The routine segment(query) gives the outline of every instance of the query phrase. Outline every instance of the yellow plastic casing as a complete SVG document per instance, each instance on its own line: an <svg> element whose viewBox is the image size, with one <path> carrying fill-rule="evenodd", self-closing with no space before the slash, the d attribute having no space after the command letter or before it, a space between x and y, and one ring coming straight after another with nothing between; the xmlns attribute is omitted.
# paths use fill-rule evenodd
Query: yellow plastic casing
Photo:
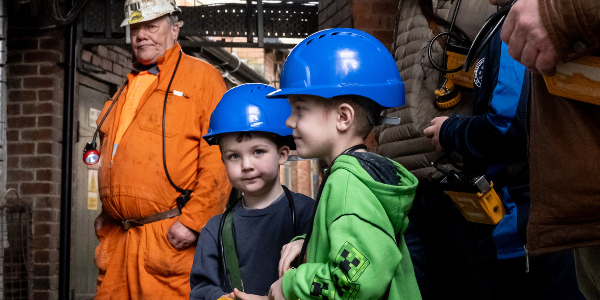
<svg viewBox="0 0 600 300"><path fill-rule="evenodd" d="M600 105L600 57L588 55L566 63L562 64L556 66L557 73L553 76L549 77L544 77L545 82L551 94L571 99L585 102L597 105Z"/></svg>
<svg viewBox="0 0 600 300"><path fill-rule="evenodd" d="M443 191L450 197L466 219L471 222L495 225L498 224L506 213L505 209L497 193L493 188L493 183L490 184L492 188L485 193L470 193L450 191Z"/></svg>
<svg viewBox="0 0 600 300"><path fill-rule="evenodd" d="M473 89L474 66L469 72L463 70L453 73L449 73L445 75L454 82L454 84ZM458 53L447 51L447 69L453 69L463 65L466 58L466 56Z"/></svg>

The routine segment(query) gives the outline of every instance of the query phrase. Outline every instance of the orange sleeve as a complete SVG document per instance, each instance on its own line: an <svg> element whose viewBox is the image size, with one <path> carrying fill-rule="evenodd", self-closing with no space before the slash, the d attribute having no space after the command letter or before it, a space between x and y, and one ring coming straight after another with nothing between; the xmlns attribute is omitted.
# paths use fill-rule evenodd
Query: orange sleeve
<svg viewBox="0 0 600 300"><path fill-rule="evenodd" d="M192 193L191 198L182 211L179 220L182 224L193 230L199 232L206 223L211 217L224 211L229 196L231 191L231 185L228 179L218 146L209 146L202 138L199 145L199 153L197 179L197 184ZM201 136L207 133L212 112L226 91L225 85L221 75L217 70L211 67L205 74L205 86L200 95L201 99L199 103L205 105L204 114L201 118L200 123Z"/></svg>

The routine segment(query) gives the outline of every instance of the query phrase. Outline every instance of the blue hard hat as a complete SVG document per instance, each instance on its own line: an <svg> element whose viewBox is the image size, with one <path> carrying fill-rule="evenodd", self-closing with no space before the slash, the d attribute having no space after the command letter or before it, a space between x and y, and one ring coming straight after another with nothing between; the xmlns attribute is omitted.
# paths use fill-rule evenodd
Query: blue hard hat
<svg viewBox="0 0 600 300"><path fill-rule="evenodd" d="M398 68L392 56L386 47L375 38L368 34L359 30L346 28L334 28L320 31L311 35L298 44L292 51L284 64L280 83L281 89L270 94L268 98L281 98L290 95L311 95L329 98L344 95L355 95L369 98L384 107L394 107L404 105L404 88Z"/></svg>
<svg viewBox="0 0 600 300"><path fill-rule="evenodd" d="M292 137L292 129L285 125L286 119L291 115L292 109L288 103L283 101L274 101L266 98L266 95L274 91L275 88L262 84L244 84L231 89L226 92L212 113L207 134L202 136L209 145L216 145L216 136L224 133L257 131L274 133L283 137L290 137L286 145L295 148Z"/></svg>

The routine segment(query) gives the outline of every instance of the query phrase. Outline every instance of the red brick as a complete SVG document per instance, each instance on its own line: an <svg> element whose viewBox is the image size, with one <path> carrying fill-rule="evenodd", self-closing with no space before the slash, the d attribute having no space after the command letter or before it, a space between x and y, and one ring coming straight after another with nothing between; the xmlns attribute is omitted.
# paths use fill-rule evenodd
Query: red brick
<svg viewBox="0 0 600 300"><path fill-rule="evenodd" d="M108 71L111 71L111 73L113 68L112 66L112 62L109 60L105 58L103 58L102 61L102 68Z"/></svg>
<svg viewBox="0 0 600 300"><path fill-rule="evenodd" d="M7 141L10 142L19 141L20 137L20 132L16 130L7 130L6 135Z"/></svg>
<svg viewBox="0 0 600 300"><path fill-rule="evenodd" d="M34 223L54 222L58 223L59 219L59 210L43 210L41 211L34 211L33 214L33 219ZM45 245L42 247L37 249L44 249L53 248L49 246L51 245Z"/></svg>
<svg viewBox="0 0 600 300"><path fill-rule="evenodd" d="M8 104L7 107L7 114L8 116L13 115L17 115L21 113L21 104Z"/></svg>
<svg viewBox="0 0 600 300"><path fill-rule="evenodd" d="M47 169L44 169L40 170L36 170L35 175L35 180L40 181L55 181L57 182L61 180L60 176L61 172L57 170Z"/></svg>
<svg viewBox="0 0 600 300"><path fill-rule="evenodd" d="M41 38L39 44L40 49L49 50L57 50L61 52L64 52L64 41L63 39L55 38Z"/></svg>
<svg viewBox="0 0 600 300"><path fill-rule="evenodd" d="M99 56L95 54L93 54L92 59L92 64L99 67L102 67L102 58Z"/></svg>
<svg viewBox="0 0 600 300"><path fill-rule="evenodd" d="M39 142L38 141L37 146L36 154L54 154L58 155L61 154L62 149L60 144L59 143L51 142Z"/></svg>
<svg viewBox="0 0 600 300"><path fill-rule="evenodd" d="M34 203L34 208L35 210L52 208L56 209L60 209L61 204L60 197L61 196L52 197L54 196L38 196Z"/></svg>
<svg viewBox="0 0 600 300"><path fill-rule="evenodd" d="M21 167L26 168L60 168L59 158L52 156L46 155L44 156L22 157L20 163L21 163Z"/></svg>
<svg viewBox="0 0 600 300"><path fill-rule="evenodd" d="M34 50L38 48L38 40L36 39L11 39L10 42L10 49L11 51L20 50Z"/></svg>
<svg viewBox="0 0 600 300"><path fill-rule="evenodd" d="M108 58L108 49L104 46L103 45L99 45L97 48L97 53L100 57L104 58Z"/></svg>
<svg viewBox="0 0 600 300"><path fill-rule="evenodd" d="M7 119L7 124L8 128L14 129L27 128L31 128L36 126L36 118L32 116L9 116Z"/></svg>
<svg viewBox="0 0 600 300"><path fill-rule="evenodd" d="M15 101L36 101L37 99L37 95L36 95L35 91L29 91L31 90L23 91L25 90L21 91L18 90L14 91L9 91L8 95L8 99L10 102Z"/></svg>
<svg viewBox="0 0 600 300"><path fill-rule="evenodd" d="M34 179L34 175L33 171L21 170L8 170L7 173L7 181L10 182L15 182L30 181Z"/></svg>
<svg viewBox="0 0 600 300"><path fill-rule="evenodd" d="M60 225L56 223L45 223L43 224L34 224L34 231L33 231L35 236L54 235L58 236L60 231L59 229Z"/></svg>
<svg viewBox="0 0 600 300"><path fill-rule="evenodd" d="M391 14L395 15L397 11L398 7L398 2L397 0L395 1L373 1L372 4L372 12L375 13L387 14Z"/></svg>
<svg viewBox="0 0 600 300"><path fill-rule="evenodd" d="M362 15L368 15L371 11L371 6L372 0L353 0L352 4L353 6L354 17Z"/></svg>
<svg viewBox="0 0 600 300"><path fill-rule="evenodd" d="M27 77L25 78L24 79L24 87L30 89L49 88L53 88L54 78L50 77Z"/></svg>
<svg viewBox="0 0 600 300"><path fill-rule="evenodd" d="M53 129L45 128L41 129L37 128L35 129L31 129L23 130L21 133L21 137L23 141L44 141L53 140L53 136L54 134Z"/></svg>
<svg viewBox="0 0 600 300"><path fill-rule="evenodd" d="M34 64L16 64L12 65L8 65L8 75L11 76L25 76L38 75L38 66Z"/></svg>
<svg viewBox="0 0 600 300"><path fill-rule="evenodd" d="M24 195L46 194L53 192L53 187L51 183L41 182L22 182L20 188L20 193Z"/></svg>
<svg viewBox="0 0 600 300"><path fill-rule="evenodd" d="M20 89L22 86L22 80L21 78L17 78L11 77L13 78L8 78L7 83L8 90L9 89Z"/></svg>
<svg viewBox="0 0 600 300"><path fill-rule="evenodd" d="M38 101L49 101L54 99L54 91L52 90L38 90L37 93L38 97Z"/></svg>
<svg viewBox="0 0 600 300"><path fill-rule="evenodd" d="M18 63L22 63L23 61L23 57L22 53L11 53L7 55L7 63L9 64ZM12 46L11 49L12 51Z"/></svg>
<svg viewBox="0 0 600 300"><path fill-rule="evenodd" d="M20 157L10 156L13 155L9 153L9 157L7 159L7 168L19 168Z"/></svg>
<svg viewBox="0 0 600 300"><path fill-rule="evenodd" d="M372 35L385 45L388 50L390 48L393 41L393 30L374 30Z"/></svg>
<svg viewBox="0 0 600 300"><path fill-rule="evenodd" d="M45 115L43 116L38 116L37 119L37 126L40 127L53 127L54 123L54 116L50 115Z"/></svg>
<svg viewBox="0 0 600 300"><path fill-rule="evenodd" d="M58 109L54 107L52 103L38 103L32 104L26 103L28 104L23 104L22 109L22 114L25 115L51 114L58 114L60 113Z"/></svg>
<svg viewBox="0 0 600 300"><path fill-rule="evenodd" d="M33 262L36 263L44 263L48 262L50 258L50 254L48 250L35 250L33 254ZM34 289L49 289L49 282L46 278L47 283L48 281L48 285L47 287L43 287L35 286L35 278L34 280ZM38 286L40 278L36 278L38 279ZM33 233L37 235L37 231Z"/></svg>
<svg viewBox="0 0 600 300"><path fill-rule="evenodd" d="M55 51L49 51L42 50L38 51L35 51L25 52L24 57L24 61L28 63L37 62L48 62L55 63L60 62L60 56L59 52Z"/></svg>
<svg viewBox="0 0 600 300"><path fill-rule="evenodd" d="M51 236L43 236L41 237L37 237L33 239L32 244L32 248L35 249L58 249L59 245L59 237ZM38 212L34 212L34 222L35 222L39 221L35 217ZM54 222L58 222L58 213ZM51 211L39 211L42 212L53 212Z"/></svg>
<svg viewBox="0 0 600 300"><path fill-rule="evenodd" d="M33 272L32 272L34 277L42 277L49 276L50 274L50 266L46 264L34 264L33 267Z"/></svg>
<svg viewBox="0 0 600 300"><path fill-rule="evenodd" d="M40 75L52 75L61 73L63 70L64 69L55 64L47 66L40 66L40 67L39 71Z"/></svg>
<svg viewBox="0 0 600 300"><path fill-rule="evenodd" d="M92 52L85 50L83 50L81 56L82 54L82 60L86 61L87 62L91 62L92 58Z"/></svg>
<svg viewBox="0 0 600 300"><path fill-rule="evenodd" d="M12 155L23 155L34 154L35 148L35 143L9 143L7 146L7 151Z"/></svg>

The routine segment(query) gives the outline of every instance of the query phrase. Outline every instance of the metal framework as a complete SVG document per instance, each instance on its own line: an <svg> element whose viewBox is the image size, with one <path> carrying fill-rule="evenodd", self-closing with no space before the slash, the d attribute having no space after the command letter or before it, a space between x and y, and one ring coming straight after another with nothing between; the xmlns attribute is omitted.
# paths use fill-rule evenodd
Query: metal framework
<svg viewBox="0 0 600 300"><path fill-rule="evenodd" d="M180 18L185 24L180 31L180 36L213 37L246 37L246 43L219 42L212 45L210 41L202 42L195 46L208 47L255 47L278 48L292 48L295 44L264 43L265 38L304 38L318 30L318 7L305 5L304 1L293 1L276 4L264 3L260 0L254 2L247 0L245 4L227 4L207 5L192 7L181 7L182 11ZM115 44L110 39L122 39L125 35L125 29L119 26L123 18L123 9L121 1L107 0L89 0L83 15L84 44L91 44L104 43ZM258 42L253 42L256 37Z"/></svg>

